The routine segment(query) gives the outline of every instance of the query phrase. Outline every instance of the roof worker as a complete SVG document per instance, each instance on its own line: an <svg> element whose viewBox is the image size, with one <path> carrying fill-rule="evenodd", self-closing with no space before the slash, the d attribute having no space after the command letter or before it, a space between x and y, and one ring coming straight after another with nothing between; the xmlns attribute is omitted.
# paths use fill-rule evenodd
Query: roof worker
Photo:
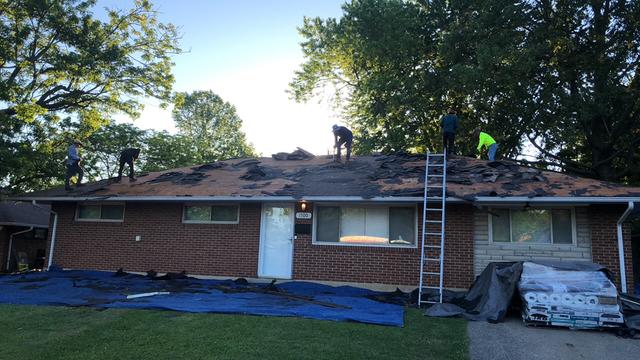
<svg viewBox="0 0 640 360"><path fill-rule="evenodd" d="M337 150L337 161L341 161L341 147L344 143L346 150L346 161L348 162L350 159L353 136L352 132L347 128L343 126L333 125L332 129L333 131L335 143L334 148L338 149Z"/></svg>
<svg viewBox="0 0 640 360"><path fill-rule="evenodd" d="M495 157L498 147L498 145L494 139L490 135L486 133L481 131L479 127L474 130L474 137L479 138L479 142L477 148L477 152L481 152L484 147L488 149L488 156L490 161L494 161Z"/></svg>
<svg viewBox="0 0 640 360"><path fill-rule="evenodd" d="M116 182L120 182L122 178L122 174L124 169L125 164L129 164L129 178L131 183L137 180L134 175L134 162L138 159L140 152L140 148L127 148L122 151L120 155L119 162L119 166L118 177L116 178Z"/></svg>
<svg viewBox="0 0 640 360"><path fill-rule="evenodd" d="M449 107L448 114L442 117L440 124L442 129L443 137L443 148L447 155L455 155L455 138L456 132L458 128L458 124L459 120L455 109Z"/></svg>
<svg viewBox="0 0 640 360"><path fill-rule="evenodd" d="M73 176L77 174L77 179L76 186L83 186L82 179L84 174L84 170L80 165L81 160L78 149L84 145L78 140L73 140L68 149L68 155L66 163L67 167L65 179L65 190L71 191L70 180Z"/></svg>

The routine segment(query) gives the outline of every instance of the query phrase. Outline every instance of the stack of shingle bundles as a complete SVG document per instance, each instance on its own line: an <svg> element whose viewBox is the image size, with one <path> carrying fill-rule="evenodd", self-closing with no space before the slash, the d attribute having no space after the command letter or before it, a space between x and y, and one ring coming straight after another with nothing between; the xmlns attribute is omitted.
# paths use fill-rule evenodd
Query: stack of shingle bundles
<svg viewBox="0 0 640 360"><path fill-rule="evenodd" d="M528 323L576 328L617 327L623 325L624 321L619 304L616 287L607 277L604 272L595 270L591 271L582 269L568 270L566 266L561 269L550 265L530 262L524 262L522 274L518 286L519 292L523 302L522 312L523 320Z"/></svg>

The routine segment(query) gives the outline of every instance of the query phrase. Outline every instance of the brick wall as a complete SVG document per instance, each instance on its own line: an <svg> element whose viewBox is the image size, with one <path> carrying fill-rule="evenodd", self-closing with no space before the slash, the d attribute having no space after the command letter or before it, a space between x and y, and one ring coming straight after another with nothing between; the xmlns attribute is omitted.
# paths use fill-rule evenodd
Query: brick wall
<svg viewBox="0 0 640 360"><path fill-rule="evenodd" d="M260 204L243 204L240 208L240 224L185 224L181 223L182 211L182 203L126 203L124 222L118 223L94 222L78 222L74 220L75 204L55 204L53 210L59 214L54 263L65 268L109 270L114 270L121 267L129 271L146 271L152 269L159 272L179 272L184 270L188 273L237 277L255 277L257 271L259 239ZM141 235L141 241L135 242L135 235Z"/></svg>
<svg viewBox="0 0 640 360"><path fill-rule="evenodd" d="M294 278L299 279L407 285L417 285L419 282L420 248L399 248L329 245L313 245L311 235L298 235L294 248ZM465 288L469 286L473 280L473 237L472 208L468 206L456 206L450 205L447 212L445 250L445 287ZM418 224L421 224L422 211L418 208L419 216ZM309 223L310 221L296 220L300 223ZM419 240L421 231L419 227L418 234Z"/></svg>
<svg viewBox="0 0 640 360"><path fill-rule="evenodd" d="M617 206L593 206L589 208L589 215L591 230L593 261L607 267L614 274L618 287L620 283L619 268L619 260L617 240L617 221L627 207ZM630 227L627 222L623 227L623 231L626 274L628 291L632 291L633 287L633 275L632 256Z"/></svg>
<svg viewBox="0 0 640 360"><path fill-rule="evenodd" d="M240 210L240 223L232 225L196 224L185 224L181 222L182 204L172 203L126 203L124 223L78 222L74 220L75 204L67 203L53 206L59 215L54 263L65 268L111 270L121 267L129 271L146 271L152 269L159 272L178 272L184 270L188 273L195 274L236 277L257 277L261 204L242 204ZM315 245L311 244L311 235L299 235L294 244L293 277L297 279L411 285L418 285L420 248L392 248ZM447 213L447 237L445 247L445 287L467 288L473 280L473 237L472 208L468 206L449 206ZM143 239L139 242L134 241L137 234ZM306 220L296 220L301 224Z"/></svg>

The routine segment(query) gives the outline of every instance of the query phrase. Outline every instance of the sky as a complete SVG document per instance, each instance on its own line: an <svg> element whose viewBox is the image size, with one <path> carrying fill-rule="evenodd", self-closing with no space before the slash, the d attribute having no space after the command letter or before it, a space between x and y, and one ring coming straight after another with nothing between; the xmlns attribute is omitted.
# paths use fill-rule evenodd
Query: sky
<svg viewBox="0 0 640 360"><path fill-rule="evenodd" d="M174 56L175 66L173 72L176 80L174 90L178 91L211 90L236 107L237 113L243 121L243 128L249 142L264 156L283 151L294 151L298 146L316 154L327 154L333 146L331 127L334 123L344 124L338 113L332 110L329 103L316 99L300 104L290 99L286 90L296 71L304 60L299 44L302 40L296 29L303 24L303 16L324 18L341 16L342 0L154 0L161 22L169 22L179 27L182 38L179 44L185 53ZM114 115L117 122L130 122L143 129L167 130L172 133L176 131L171 115L171 109L161 109L155 99L144 98L145 109L139 118L134 120L123 114ZM120 0L101 0L97 6L101 8L128 8L132 2Z"/></svg>

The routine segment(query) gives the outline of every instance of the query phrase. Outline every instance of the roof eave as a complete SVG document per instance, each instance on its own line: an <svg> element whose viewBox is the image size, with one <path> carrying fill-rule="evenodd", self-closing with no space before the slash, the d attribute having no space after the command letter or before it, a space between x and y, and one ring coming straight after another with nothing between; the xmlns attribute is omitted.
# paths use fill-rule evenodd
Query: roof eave
<svg viewBox="0 0 640 360"><path fill-rule="evenodd" d="M334 202L401 202L414 203L423 201L423 197L411 197L393 196L366 198L359 196L306 196L299 198L288 196L85 196L63 197L34 197L24 196L11 199L19 201L54 202L76 202L93 201L116 202L222 202L295 202L302 201L317 202L321 201ZM483 205L500 204L529 203L555 205L600 204L619 204L631 202L640 202L640 197L537 197L513 196L511 197L476 197L472 202ZM449 196L446 203L470 203L471 201Z"/></svg>

